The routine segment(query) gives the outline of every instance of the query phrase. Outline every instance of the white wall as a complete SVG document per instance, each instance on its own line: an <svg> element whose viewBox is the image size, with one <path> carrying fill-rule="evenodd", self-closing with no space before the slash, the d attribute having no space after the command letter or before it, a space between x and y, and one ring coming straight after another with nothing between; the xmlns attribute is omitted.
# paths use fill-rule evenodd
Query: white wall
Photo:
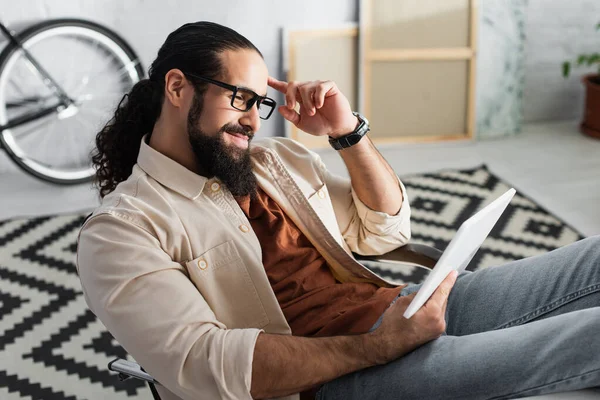
<svg viewBox="0 0 600 400"><path fill-rule="evenodd" d="M0 0L1 19L6 25L23 20L71 17L90 19L112 28L126 39L138 53L147 69L154 59L159 48L168 34L185 23L200 20L208 20L226 25L238 31L252 41L262 52L271 74L281 77L281 27L286 25L299 26L306 24L327 26L346 22L357 21L357 0L303 0L299 1L279 0L90 0ZM277 113L270 120L263 123L259 136L283 135L283 120ZM0 173L14 168L5 154L0 153ZM280 104L283 98L277 94L276 99Z"/></svg>
<svg viewBox="0 0 600 400"><path fill-rule="evenodd" d="M600 32L595 32L595 27L600 20L600 0L528 0L526 31L526 44L525 48L526 60L524 99L524 121L580 118L583 110L584 92L581 82L581 76L592 69L576 69L569 79L563 79L561 66L563 61L575 59L579 53L600 52Z"/></svg>
<svg viewBox="0 0 600 400"><path fill-rule="evenodd" d="M357 0L177 0L0 0L1 20L8 24L24 20L69 17L90 19L106 25L121 34L137 51L147 68L154 58L159 47L169 33L184 23L199 20L211 20L234 28L254 42L261 51L272 74L281 76L281 26L321 25L326 26L357 20ZM526 61L524 97L524 121L579 118L583 108L583 89L579 79L585 70L576 70L569 79L562 79L561 65L564 60L575 58L581 52L600 51L600 33L595 33L595 24L600 21L600 0L527 0L526 43L525 47ZM283 120L276 114L261 129L260 136L283 135ZM15 169L4 154L0 152L0 172ZM484 7L487 0L481 0L480 5Z"/></svg>

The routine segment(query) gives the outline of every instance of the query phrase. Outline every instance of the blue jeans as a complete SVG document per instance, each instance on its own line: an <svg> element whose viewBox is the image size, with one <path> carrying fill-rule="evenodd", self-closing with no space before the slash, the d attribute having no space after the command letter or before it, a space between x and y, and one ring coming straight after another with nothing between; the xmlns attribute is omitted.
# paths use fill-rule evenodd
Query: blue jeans
<svg viewBox="0 0 600 400"><path fill-rule="evenodd" d="M343 376L323 385L315 397L319 400L357 399L507 399L600 386L600 236L594 236L545 254L474 272L465 272L459 276L449 297L446 315L447 327L446 334L387 364L365 369ZM402 290L400 297L418 290L420 285L411 285ZM378 329L381 318L371 329Z"/></svg>

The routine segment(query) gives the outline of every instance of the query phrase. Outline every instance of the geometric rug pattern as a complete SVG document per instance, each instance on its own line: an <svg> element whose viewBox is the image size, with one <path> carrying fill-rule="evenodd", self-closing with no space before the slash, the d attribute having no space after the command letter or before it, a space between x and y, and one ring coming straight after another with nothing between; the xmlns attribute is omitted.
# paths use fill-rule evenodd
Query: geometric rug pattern
<svg viewBox="0 0 600 400"><path fill-rule="evenodd" d="M119 381L115 374L107 370L107 363L114 358L129 358L125 352L86 307L75 266L77 232L88 213L0 221L0 400L40 399L44 400L107 399L152 399L147 386L136 380ZM428 244L443 250L463 221L483 206L506 191L510 187L482 166L474 169L446 171L403 178L411 204L413 241ZM579 234L526 197L517 194L467 269L474 270L545 252L580 239ZM424 268L385 266L372 269L392 280L419 283L425 276Z"/></svg>
<svg viewBox="0 0 600 400"><path fill-rule="evenodd" d="M128 358L125 352L86 306L75 267L76 241L78 231L87 214L59 216L9 220L0 222L0 400L23 399L59 400L91 399L152 399L151 392L141 382L132 380L120 382L115 375L107 370L107 362L117 357Z"/></svg>
<svg viewBox="0 0 600 400"><path fill-rule="evenodd" d="M462 223L479 210L507 191L511 186L492 174L485 165L465 170L450 170L433 173L402 177L402 181L406 187L411 209L412 242L423 243L444 250ZM582 235L518 191L466 269L473 271L544 253L582 239ZM376 272L398 282L419 283L425 278L428 270L408 267L399 268L392 266L384 268L368 266Z"/></svg>

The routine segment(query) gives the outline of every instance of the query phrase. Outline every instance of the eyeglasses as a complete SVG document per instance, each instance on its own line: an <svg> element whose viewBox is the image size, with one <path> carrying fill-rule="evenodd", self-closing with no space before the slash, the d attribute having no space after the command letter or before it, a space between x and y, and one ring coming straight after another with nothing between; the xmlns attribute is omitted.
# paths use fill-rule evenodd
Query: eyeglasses
<svg viewBox="0 0 600 400"><path fill-rule="evenodd" d="M259 111L259 117L264 120L268 119L271 115L277 103L271 98L257 94L257 93L249 89L228 84L223 82L189 73L185 73L186 76L189 76L195 79L207 82L232 91L231 104L232 107L240 111L247 112L256 104Z"/></svg>

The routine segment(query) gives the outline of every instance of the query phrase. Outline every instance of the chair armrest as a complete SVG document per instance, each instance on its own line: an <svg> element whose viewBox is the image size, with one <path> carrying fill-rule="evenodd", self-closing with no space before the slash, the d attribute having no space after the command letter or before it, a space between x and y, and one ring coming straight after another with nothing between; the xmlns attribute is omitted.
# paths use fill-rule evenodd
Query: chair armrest
<svg viewBox="0 0 600 400"><path fill-rule="evenodd" d="M140 380L152 383L159 384L151 375L144 371L144 369L136 362L118 358L111 361L108 365L108 369L111 371L118 372L119 374L119 379L122 381L130 378L134 378Z"/></svg>
<svg viewBox="0 0 600 400"><path fill-rule="evenodd" d="M111 371L118 372L118 376L121 382L122 381L133 378L146 382L148 384L154 400L162 400L157 390L155 385L159 385L161 384L157 381L149 374L136 362L118 358L111 361L108 365L108 369Z"/></svg>
<svg viewBox="0 0 600 400"><path fill-rule="evenodd" d="M428 245L416 243L409 243L405 245L382 255L370 256L365 256L353 253L356 260L368 260L380 262L391 262L410 263L429 268L433 268L443 252L438 249Z"/></svg>

